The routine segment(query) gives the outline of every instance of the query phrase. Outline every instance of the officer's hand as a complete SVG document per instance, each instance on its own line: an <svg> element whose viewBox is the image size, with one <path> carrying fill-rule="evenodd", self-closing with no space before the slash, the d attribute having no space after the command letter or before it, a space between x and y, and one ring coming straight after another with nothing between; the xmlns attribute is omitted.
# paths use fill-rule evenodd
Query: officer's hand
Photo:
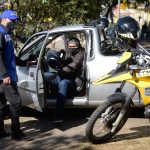
<svg viewBox="0 0 150 150"><path fill-rule="evenodd" d="M11 82L10 77L5 77L3 80L3 84L8 85L10 85Z"/></svg>

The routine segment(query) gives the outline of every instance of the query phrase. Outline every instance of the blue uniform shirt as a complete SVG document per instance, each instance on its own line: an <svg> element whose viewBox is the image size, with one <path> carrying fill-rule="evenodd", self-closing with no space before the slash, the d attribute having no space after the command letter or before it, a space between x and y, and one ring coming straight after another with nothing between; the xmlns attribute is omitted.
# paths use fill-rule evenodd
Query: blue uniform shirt
<svg viewBox="0 0 150 150"><path fill-rule="evenodd" d="M0 25L0 31L3 35L5 39L4 50L4 61L8 76L10 77L11 81L15 81L16 83L17 79L16 64L14 50L13 42L11 36L11 35L8 31L6 27L2 25Z"/></svg>

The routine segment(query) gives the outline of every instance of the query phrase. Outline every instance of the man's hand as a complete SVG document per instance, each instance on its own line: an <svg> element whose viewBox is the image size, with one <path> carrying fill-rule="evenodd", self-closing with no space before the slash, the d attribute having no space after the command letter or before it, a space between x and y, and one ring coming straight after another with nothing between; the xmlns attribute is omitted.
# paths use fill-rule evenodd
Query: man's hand
<svg viewBox="0 0 150 150"><path fill-rule="evenodd" d="M5 77L3 80L3 84L8 85L10 85L11 82L10 77Z"/></svg>
<svg viewBox="0 0 150 150"><path fill-rule="evenodd" d="M28 61L26 65L28 67L34 65L38 64L37 63L37 61Z"/></svg>

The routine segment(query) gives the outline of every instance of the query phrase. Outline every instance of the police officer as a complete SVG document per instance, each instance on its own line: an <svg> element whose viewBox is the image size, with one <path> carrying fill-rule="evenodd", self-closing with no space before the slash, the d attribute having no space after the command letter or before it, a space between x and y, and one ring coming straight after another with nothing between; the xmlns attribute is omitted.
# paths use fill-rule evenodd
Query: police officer
<svg viewBox="0 0 150 150"><path fill-rule="evenodd" d="M11 134L12 139L19 140L25 139L26 137L24 133L20 130L19 114L21 107L21 99L18 92L17 83L16 63L14 52L13 42L11 36L11 32L15 27L16 21L17 23L18 18L14 11L10 10L6 10L4 11L3 11L0 17L1 21L0 26L0 82L1 80L0 89L0 136L1 138L6 136L9 134L5 131L4 127L4 123L3 119L4 111L7 101L10 103L9 108L10 108L11 126L11 131L10 136Z"/></svg>

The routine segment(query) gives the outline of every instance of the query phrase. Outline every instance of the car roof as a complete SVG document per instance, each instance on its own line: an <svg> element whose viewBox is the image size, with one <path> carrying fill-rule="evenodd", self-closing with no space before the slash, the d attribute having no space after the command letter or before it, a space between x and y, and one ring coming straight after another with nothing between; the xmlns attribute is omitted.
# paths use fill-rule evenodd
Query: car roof
<svg viewBox="0 0 150 150"><path fill-rule="evenodd" d="M50 30L39 32L39 34L50 33L61 32L72 31L76 31L80 30L78 31L83 30L86 28L90 28L93 26L89 26L82 24L76 24L74 25L68 25L64 26L56 27Z"/></svg>

